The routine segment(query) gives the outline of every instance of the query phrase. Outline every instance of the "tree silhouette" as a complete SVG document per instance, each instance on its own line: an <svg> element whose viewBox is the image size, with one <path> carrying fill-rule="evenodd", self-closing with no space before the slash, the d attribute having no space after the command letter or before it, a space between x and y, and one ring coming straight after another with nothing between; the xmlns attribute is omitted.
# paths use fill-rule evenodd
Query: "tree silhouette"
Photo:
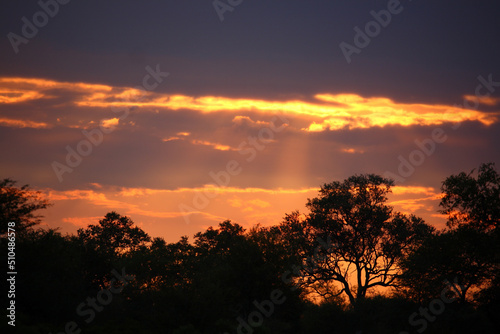
<svg viewBox="0 0 500 334"><path fill-rule="evenodd" d="M195 234L191 241L184 235L178 242L168 243L162 238L151 238L128 217L110 211L98 223L79 230L76 235L64 235L52 229L33 228L41 219L33 212L48 205L39 192L34 192L25 186L17 189L14 181L7 179L1 183L0 204L2 221L16 221L23 235L16 239L16 268L21 273L16 280L17 326L20 332L33 333L62 332L73 319L83 331L90 333L274 333L279 334L336 333L390 333L402 330L413 331L417 319L407 317L437 305L435 300L456 297L463 302L448 305L445 312L433 321L426 333L498 333L498 315L500 311L498 219L498 175L491 164L484 164L476 176L462 173L443 182L443 212L450 216L449 229L437 232L420 218L395 212L387 201L393 181L372 174L352 176L343 181L323 185L317 197L307 200L308 214L303 215L296 211L286 215L282 224L267 227L255 226L249 230L228 220ZM114 269L123 272L133 277L118 293L112 292L112 299L106 299ZM90 307L95 299L102 308L95 309L97 317L89 323L76 311L82 304ZM370 292L393 287L394 295L373 296ZM275 290L284 298L280 303L271 302ZM1 247L2 258L9 257L9 247ZM0 245L5 246L9 240L0 234Z"/></svg>
<svg viewBox="0 0 500 334"><path fill-rule="evenodd" d="M462 303L475 300L472 292L478 292L484 300L498 299L498 277L500 273L500 245L499 238L500 204L500 176L496 171L492 162L480 166L476 177L473 176L474 170L467 174L463 172L446 178L442 185L443 196L440 203L442 213L448 215L448 220L447 224L450 229L437 234L425 242L421 248L406 258L404 262L405 274L401 282L405 286L410 297L419 300L434 298L448 285Z"/></svg>
<svg viewBox="0 0 500 334"><path fill-rule="evenodd" d="M443 183L441 188L444 195L440 204L442 208L441 213L448 215L448 226L453 227L466 224L471 225L482 230L498 229L500 222L500 176L496 170L494 163L487 163L480 166L477 174L477 178L473 177L474 170L467 174L463 172L457 175L453 175L447 178Z"/></svg>
<svg viewBox="0 0 500 334"><path fill-rule="evenodd" d="M497 305L497 310L500 310L500 291L499 287L500 267L500 174L496 171L494 163L485 163L480 165L476 178L473 177L474 170L468 174L462 173L448 177L443 183L442 188L444 195L440 204L443 208L441 212L448 215L448 227L465 226L469 229L477 230L477 233L482 233L481 240L477 240L474 247L487 251L485 256L475 256L475 252L468 258L468 262L483 263L490 266L483 276L483 281L488 282L487 286L480 291L478 299Z"/></svg>
<svg viewBox="0 0 500 334"><path fill-rule="evenodd" d="M477 291L490 283L495 276L495 257L499 249L499 245L491 235L477 230L468 226L464 226L457 229L439 233L426 240L421 247L407 257L402 263L404 274L401 278L401 285L405 287L410 298L423 302L435 298L439 298L443 290L448 297L463 302L472 299L470 291Z"/></svg>
<svg viewBox="0 0 500 334"><path fill-rule="evenodd" d="M104 253L111 257L118 257L128 252L136 250L142 246L145 246L150 240L148 234L138 227L134 226L134 222L126 216L122 216L115 212L110 212L105 215L104 219L100 220L97 225L90 225L85 229L79 229L77 232L78 236L87 246L91 246L99 252Z"/></svg>
<svg viewBox="0 0 500 334"><path fill-rule="evenodd" d="M41 209L44 209L51 205L48 200L43 198L40 191L34 191L27 185L20 187L16 187L16 182L9 178L0 181L0 235L6 234L8 222L16 222L16 235L21 235L29 229L41 222L42 215L36 215L34 212Z"/></svg>
<svg viewBox="0 0 500 334"><path fill-rule="evenodd" d="M134 224L132 220L115 212L110 212L95 225L91 224L87 228L78 230L76 238L79 242L85 253L86 266L89 271L87 274L92 283L96 286L103 287L107 287L111 276L111 270L123 266L130 261L129 255L133 252L137 251L148 246L150 239L148 234Z"/></svg>
<svg viewBox="0 0 500 334"><path fill-rule="evenodd" d="M47 230L38 229L28 231L22 238L18 240L16 250L17 264L16 268L19 273L27 273L23 275L17 275L15 284L19 287L16 291L16 301L20 311L27 313L32 320L38 320L67 321L70 317L74 317L76 305L87 297L89 285L85 273L86 269L83 261L81 249L76 241L69 236L63 236L55 230L51 229Z"/></svg>
<svg viewBox="0 0 500 334"><path fill-rule="evenodd" d="M300 271L301 275L300 280L303 284L310 285L318 284L323 285L335 282L341 287L336 291L330 291L330 294L337 295L345 294L352 306L366 297L368 291L377 287L393 287L400 273L399 262L406 254L414 249L427 237L432 233L433 229L419 218L392 212L392 208L385 203L393 181L371 174L366 175L353 176L341 182L333 182L322 187L319 196L308 201L307 206L311 212L302 221L297 214L287 216L283 228L288 237L302 243L303 256L310 256ZM331 240L334 246L329 248L319 247L317 240Z"/></svg>

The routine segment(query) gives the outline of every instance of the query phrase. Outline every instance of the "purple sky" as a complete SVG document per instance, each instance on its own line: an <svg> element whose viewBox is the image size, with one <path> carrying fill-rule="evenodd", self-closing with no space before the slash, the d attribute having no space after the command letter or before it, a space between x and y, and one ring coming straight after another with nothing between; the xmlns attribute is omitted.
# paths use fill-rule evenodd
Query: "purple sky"
<svg viewBox="0 0 500 334"><path fill-rule="evenodd" d="M447 176L476 168L483 162L495 162L499 167L500 60L500 5L495 1L399 1L234 1L203 1L68 1L3 1L0 14L0 114L0 178L9 177L47 192L55 205L46 212L46 223L70 233L114 210L129 216L153 235L173 241L229 218L246 226L278 223L285 213L298 209L305 212L304 205L323 183L344 179L355 174L370 172L394 177L398 186L391 200L398 210L417 213L440 227L445 221L436 213L440 184ZM67 158L72 150L78 157Z"/></svg>

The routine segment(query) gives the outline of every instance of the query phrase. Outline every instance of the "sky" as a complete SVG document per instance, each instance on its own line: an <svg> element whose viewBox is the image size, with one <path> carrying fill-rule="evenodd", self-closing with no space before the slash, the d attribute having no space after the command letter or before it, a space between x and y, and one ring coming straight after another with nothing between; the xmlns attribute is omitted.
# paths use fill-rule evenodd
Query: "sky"
<svg viewBox="0 0 500 334"><path fill-rule="evenodd" d="M316 197L322 184L343 180L355 174L375 173L396 180L389 201L397 211L416 214L440 229L447 221L438 211L441 182L448 176L477 169L481 163L493 162L500 167L500 22L498 1L404 0L398 1L242 0L140 1L136 0L82 1L72 0L2 1L0 13L0 178L11 178L41 191L55 205L44 211L44 224L69 234L96 222L108 212L115 211L130 218L152 236L174 242L228 219L249 228L257 224L267 226L280 223L285 214L297 210L307 214L306 199Z"/></svg>

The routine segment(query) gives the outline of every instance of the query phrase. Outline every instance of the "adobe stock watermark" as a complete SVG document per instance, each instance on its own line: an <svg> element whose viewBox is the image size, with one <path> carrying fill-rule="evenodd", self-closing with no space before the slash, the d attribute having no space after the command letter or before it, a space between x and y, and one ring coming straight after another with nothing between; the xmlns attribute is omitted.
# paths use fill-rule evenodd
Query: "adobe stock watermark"
<svg viewBox="0 0 500 334"><path fill-rule="evenodd" d="M96 318L96 312L102 312L105 306L109 305L113 299L113 295L121 293L126 285L127 285L135 278L126 274L124 268L122 268L122 272L120 273L114 269L111 271L114 276L110 281L110 285L109 288L100 290L95 297L88 297L85 301L80 303L76 308L76 314L84 319L85 324L91 323ZM82 332L81 326L75 321L68 321L65 325L63 331L54 334L78 334ZM48 333L52 334L52 332Z"/></svg>
<svg viewBox="0 0 500 334"><path fill-rule="evenodd" d="M7 222L7 233L6 237L8 241L7 246L8 246L7 261L7 275L8 289L7 296L9 300L8 307L7 309L8 313L7 317L9 320L7 321L8 325L15 327L16 315L16 277L17 273L16 260L16 222Z"/></svg>
<svg viewBox="0 0 500 334"><path fill-rule="evenodd" d="M264 150L266 144L273 141L276 133L281 132L289 124L287 119L280 115L274 117L267 126L260 129L256 137L250 136L238 145L238 153L246 157L245 161L249 163L255 160L258 152ZM192 200L193 208L183 203L179 204L179 209L183 214L185 222L189 224L190 222L189 218L190 214L199 212L207 207L212 199L218 196L217 190L211 193L208 188L202 192L196 192ZM229 185L232 177L241 174L243 168L238 160L229 160L226 164L224 169L217 172L210 171L208 174L215 183L214 187L225 187ZM279 119L282 121L281 125L276 126L275 122Z"/></svg>
<svg viewBox="0 0 500 334"><path fill-rule="evenodd" d="M364 31L359 26L355 26L354 29L355 34L353 38L353 45L343 41L339 45L340 48L348 64L352 63L352 58L353 54L360 54L362 50L368 46L373 38L377 37L381 33L382 29L387 27L391 23L393 15L398 15L403 11L404 7L401 5L400 0L389 0L387 3L387 9L383 9L377 12L373 10L369 12L373 19L369 21L364 25Z"/></svg>
<svg viewBox="0 0 500 334"><path fill-rule="evenodd" d="M414 142L417 148L411 151L407 157L400 155L398 156L399 164L396 173L389 171L384 172L384 177L393 179L398 182L403 182L408 178L413 175L417 167L423 165L427 158L434 154L438 145L444 143L448 138L446 131L439 127L433 129L429 137L422 140L415 139ZM481 75L477 77L479 83L474 90L475 94L473 98L465 97L461 104L454 104L455 108L475 110L479 107L481 99L489 97L496 89L496 87L500 87L500 82L493 81L493 74L489 73L487 79ZM451 130L456 130L461 126L461 122L457 122L451 126ZM445 122L447 113L443 117Z"/></svg>
<svg viewBox="0 0 500 334"><path fill-rule="evenodd" d="M243 0L213 0L212 4L218 16L220 21L223 22L224 20L224 14L227 12L233 12L235 7L240 6L243 2Z"/></svg>
<svg viewBox="0 0 500 334"><path fill-rule="evenodd" d="M12 32L8 32L7 36L15 54L19 54L19 46L22 44L28 44L30 40L36 37L40 29L46 26L51 18L53 18L59 13L60 5L67 5L72 0L41 0L37 2L41 9L33 14L31 20L24 16L21 19L22 24L21 29L21 35Z"/></svg>
<svg viewBox="0 0 500 334"><path fill-rule="evenodd" d="M63 174L70 173L83 162L83 157L87 157L92 153L94 146L96 147L102 144L105 134L110 134L116 129L116 125L105 125L105 118L99 122L99 126L88 131L84 129L82 133L85 138L79 141L74 148L69 145L66 146L67 153L65 159L65 164L58 161L53 161L51 165L54 172L60 182L63 182ZM141 86L134 87L142 93L142 95L136 96L133 101L127 100L123 100L119 102L139 102L144 98L144 94L157 88L169 74L168 72L162 72L158 63L155 69L149 66L144 67L147 73L143 78ZM130 107L125 105L117 107L112 105L111 110L115 113L121 113L117 119L118 121L126 119L130 112Z"/></svg>
<svg viewBox="0 0 500 334"><path fill-rule="evenodd" d="M446 308L446 304L449 304L453 302L458 299L458 295L456 291L453 291L453 287L450 282L446 281L446 287L441 291L440 298L436 298L429 302L428 307L420 307L418 311L411 314L408 319L409 324L414 327L420 326L416 331L420 333L424 332L427 328L429 322L434 322L440 314L444 312ZM410 334L410 332L402 331L398 334ZM455 282L462 290L463 286L457 284L457 278L455 278ZM450 291L453 295L451 296L447 295Z"/></svg>

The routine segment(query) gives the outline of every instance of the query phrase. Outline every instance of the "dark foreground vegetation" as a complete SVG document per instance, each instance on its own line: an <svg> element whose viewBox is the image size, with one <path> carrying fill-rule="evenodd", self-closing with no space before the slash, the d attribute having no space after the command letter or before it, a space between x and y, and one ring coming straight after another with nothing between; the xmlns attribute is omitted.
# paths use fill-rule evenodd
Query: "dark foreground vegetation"
<svg viewBox="0 0 500 334"><path fill-rule="evenodd" d="M438 231L417 217L396 212L386 202L393 182L376 175L357 175L340 182L325 184L316 198L308 200L308 214L294 212L286 215L282 223L272 227L255 227L247 231L228 220L195 235L193 241L184 236L176 243L167 243L161 238L151 238L127 217L112 211L96 224L79 230L77 235L63 235L56 230L36 228L41 219L35 213L49 205L40 194L27 187L17 187L13 180L0 181L0 227L2 259L8 258L9 222L16 222L15 250L17 275L15 285L15 331L19 333L184 333L329 333L498 333L500 328L499 239L500 204L500 177L493 164L483 164L477 171L450 176L442 184L441 213L448 215L448 228ZM4 317L2 327L13 329Z"/></svg>

